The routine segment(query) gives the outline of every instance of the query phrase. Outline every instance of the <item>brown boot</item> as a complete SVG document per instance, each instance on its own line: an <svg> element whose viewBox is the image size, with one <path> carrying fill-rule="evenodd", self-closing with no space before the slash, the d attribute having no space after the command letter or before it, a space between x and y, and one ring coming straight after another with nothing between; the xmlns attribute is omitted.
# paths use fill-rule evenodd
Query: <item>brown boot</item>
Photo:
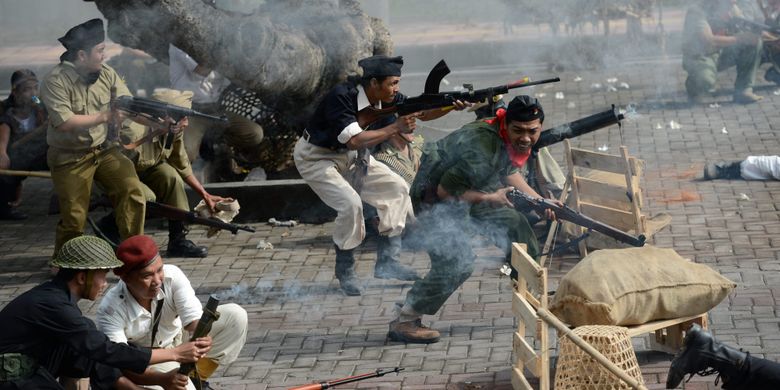
<svg viewBox="0 0 780 390"><path fill-rule="evenodd" d="M399 341L409 343L415 343L427 344L439 342L440 334L437 330L435 330L421 324L421 319L416 319L418 320L400 322L396 320L390 323L388 337L393 341Z"/></svg>
<svg viewBox="0 0 780 390"><path fill-rule="evenodd" d="M735 92L733 99L735 103L744 104L749 104L757 102L763 99L763 97L755 94L751 89L747 89L740 92Z"/></svg>

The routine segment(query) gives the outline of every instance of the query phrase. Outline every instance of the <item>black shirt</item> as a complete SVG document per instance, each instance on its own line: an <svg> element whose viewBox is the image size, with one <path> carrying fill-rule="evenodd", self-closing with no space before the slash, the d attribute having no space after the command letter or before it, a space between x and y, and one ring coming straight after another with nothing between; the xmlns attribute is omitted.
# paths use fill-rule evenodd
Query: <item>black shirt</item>
<svg viewBox="0 0 780 390"><path fill-rule="evenodd" d="M309 142L315 145L336 150L346 148L345 144L338 141L338 135L350 124L357 121L359 91L356 82L348 81L337 85L329 91L317 107L309 121L306 129L310 136ZM394 123L396 119L396 115L388 115L371 124L368 129L380 129ZM406 98L403 94L397 93L391 105L401 102Z"/></svg>
<svg viewBox="0 0 780 390"><path fill-rule="evenodd" d="M151 351L113 342L97 329L93 321L83 316L77 304L77 297L72 297L65 282L54 280L43 283L24 293L10 302L0 313L0 323L2 327L0 334L0 353L23 353L34 359L56 377L61 368L69 362L64 362L66 349L88 359L121 369L127 369L140 373L144 372L151 358Z"/></svg>

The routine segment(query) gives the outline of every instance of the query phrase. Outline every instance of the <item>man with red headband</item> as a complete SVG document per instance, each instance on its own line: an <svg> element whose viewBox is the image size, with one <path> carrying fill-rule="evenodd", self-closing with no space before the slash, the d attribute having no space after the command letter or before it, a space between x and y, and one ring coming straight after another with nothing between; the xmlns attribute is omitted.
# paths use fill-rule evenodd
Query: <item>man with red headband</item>
<svg viewBox="0 0 780 390"><path fill-rule="evenodd" d="M538 242L529 223L506 196L507 192L515 188L534 196L540 197L525 181L519 170L526 162L542 130L544 112L536 99L528 96L518 96L510 102L507 110L499 110L497 117L473 122L434 143L426 145L420 168L411 188L411 196L420 227L419 234L409 238L419 238L422 242L416 243L428 251L431 261L431 269L424 279L416 281L407 295L404 303L398 307L398 318L391 323L389 335L391 340L415 343L432 343L439 340L439 332L421 324L422 314L435 314L455 290L471 275L476 257L470 245L474 234L486 235L509 256L512 241L526 243L530 255L536 258L539 254ZM551 212L546 217L555 218Z"/></svg>
<svg viewBox="0 0 780 390"><path fill-rule="evenodd" d="M163 263L158 247L150 236L139 235L128 238L117 248L117 257L124 265L113 270L121 279L119 283L107 292L97 312L98 327L114 342L123 342L142 347L169 349L181 344L182 338L189 339L188 335L181 336L184 329L190 334L195 330L202 315L202 306L186 276L177 266ZM210 350L196 363L196 370L190 375L204 383L221 364L229 364L236 359L246 340L247 330L247 312L235 303L218 306L219 319L215 321L209 334ZM158 386L167 389L178 383L178 363L164 363L151 366L142 374L125 371L125 375L136 384ZM196 389L191 381L186 381L186 389Z"/></svg>

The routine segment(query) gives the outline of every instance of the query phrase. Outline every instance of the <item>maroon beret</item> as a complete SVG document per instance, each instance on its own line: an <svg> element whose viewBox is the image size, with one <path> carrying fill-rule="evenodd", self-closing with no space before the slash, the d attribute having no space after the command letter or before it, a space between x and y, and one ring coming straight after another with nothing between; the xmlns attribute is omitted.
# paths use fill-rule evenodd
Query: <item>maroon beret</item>
<svg viewBox="0 0 780 390"><path fill-rule="evenodd" d="M151 237L147 235L135 235L123 241L119 246L117 250L117 257L124 265L121 267L114 269L114 273L120 276L135 270L143 268L152 263L159 255L159 249Z"/></svg>

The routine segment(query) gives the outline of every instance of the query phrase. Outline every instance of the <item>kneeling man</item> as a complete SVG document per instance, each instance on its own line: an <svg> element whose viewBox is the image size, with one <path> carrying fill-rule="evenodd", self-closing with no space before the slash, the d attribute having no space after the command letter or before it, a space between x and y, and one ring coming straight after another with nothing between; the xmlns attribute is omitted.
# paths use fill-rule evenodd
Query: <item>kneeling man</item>
<svg viewBox="0 0 780 390"><path fill-rule="evenodd" d="M172 348L181 343L183 337L182 330L195 331L202 314L202 306L185 274L176 265L164 265L157 246L150 236L138 235L126 239L117 250L117 256L124 266L113 270L122 280L107 293L97 312L98 327L113 341L154 348ZM197 362L195 372L190 376L202 382L208 379L220 364L228 364L234 361L245 343L247 332L247 315L245 310L236 304L225 304L218 307L219 319L215 321L209 334L212 342L210 351ZM161 386L167 389L175 382L178 363L164 363L150 366L143 374L125 372L126 376L136 384ZM186 389L196 389L190 380Z"/></svg>

